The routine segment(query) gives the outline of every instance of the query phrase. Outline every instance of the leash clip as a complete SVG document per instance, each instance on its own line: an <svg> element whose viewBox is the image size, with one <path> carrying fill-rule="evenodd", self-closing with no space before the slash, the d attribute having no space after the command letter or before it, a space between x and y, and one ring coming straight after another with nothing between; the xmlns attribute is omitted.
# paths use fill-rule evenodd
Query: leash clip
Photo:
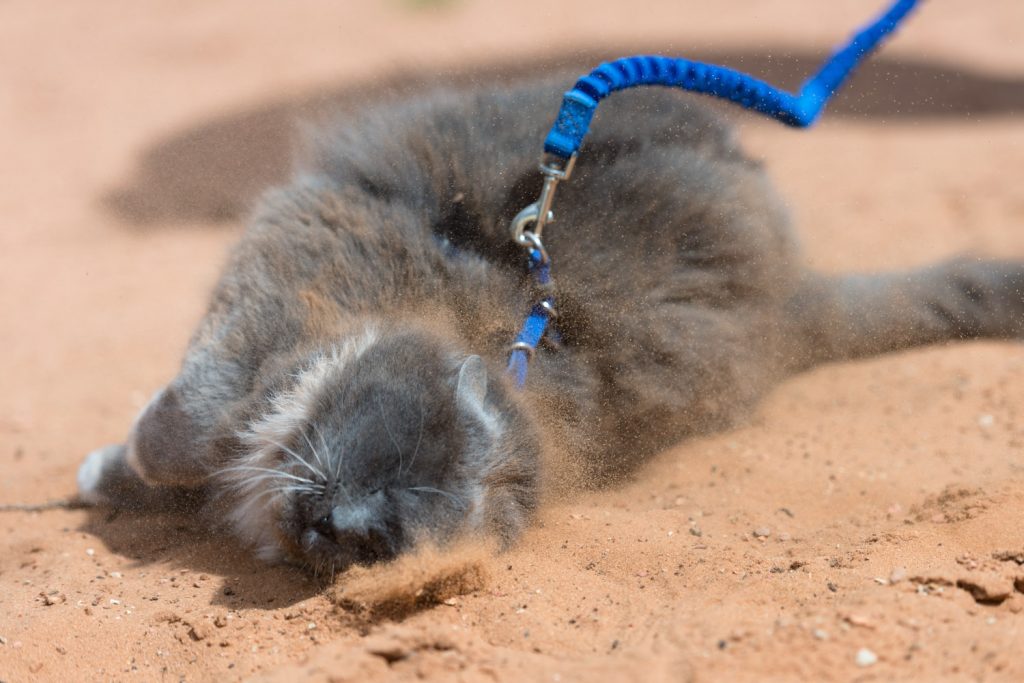
<svg viewBox="0 0 1024 683"><path fill-rule="evenodd" d="M540 244L543 229L549 223L554 222L554 214L551 209L558 183L571 177L577 156L575 152L567 160L547 153L542 157L539 168L544 177L542 189L538 200L521 210L513 219L511 223L512 237L516 244L528 249L537 249Z"/></svg>
<svg viewBox="0 0 1024 683"><path fill-rule="evenodd" d="M555 219L551 208L558 183L570 178L576 159L576 153L567 158L547 153L542 157L539 168L544 177L541 193L537 201L522 209L511 222L511 231L515 243L527 250L530 272L539 286L544 292L534 305L510 351L508 370L520 388L524 385L528 366L537 346L544 337L551 321L558 316L552 299L551 286L550 259L541 239L543 228Z"/></svg>

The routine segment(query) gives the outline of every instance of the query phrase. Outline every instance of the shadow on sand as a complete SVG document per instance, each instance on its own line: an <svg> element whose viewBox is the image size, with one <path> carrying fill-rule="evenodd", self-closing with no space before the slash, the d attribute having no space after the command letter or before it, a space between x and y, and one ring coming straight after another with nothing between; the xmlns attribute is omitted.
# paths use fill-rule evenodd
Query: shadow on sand
<svg viewBox="0 0 1024 683"><path fill-rule="evenodd" d="M522 60L513 65L489 65L454 73L406 73L356 85L325 89L302 97L276 101L194 125L156 142L142 152L135 174L103 197L103 204L125 222L141 228L187 222L224 222L236 220L265 188L286 179L291 167L291 152L298 137L295 124L350 113L372 103L408 97L441 86L465 87L476 83L511 82L561 70L579 74L603 60L638 51L626 50ZM1024 79L997 77L937 62L887 58L883 54L868 61L830 105L827 116L858 120L935 120L951 118L981 121L988 117L1024 113ZM736 67L784 88L794 89L819 66L826 52L761 49L757 53L740 51L699 51L688 54L689 58ZM552 101L552 118L559 103ZM673 51L646 50L669 54Z"/></svg>
<svg viewBox="0 0 1024 683"><path fill-rule="evenodd" d="M249 549L242 547L229 534L212 530L199 513L199 505L192 501L186 501L172 510L121 510L105 508L89 508L87 521L78 529L100 539L110 552L129 558L139 567L160 564L171 569L185 569L197 574L205 573L220 578L222 582L210 603L232 609L252 608L271 609L289 606L322 592L325 584L296 568L287 566L270 566L257 560Z"/></svg>

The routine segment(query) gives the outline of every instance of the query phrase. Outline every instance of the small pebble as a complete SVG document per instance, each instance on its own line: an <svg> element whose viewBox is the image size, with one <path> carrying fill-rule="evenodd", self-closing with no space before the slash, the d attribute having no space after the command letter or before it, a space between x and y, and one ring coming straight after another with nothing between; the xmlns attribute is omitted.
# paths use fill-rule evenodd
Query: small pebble
<svg viewBox="0 0 1024 683"><path fill-rule="evenodd" d="M869 618L863 615L857 614L848 614L843 616L843 620L850 625L863 628L874 629L875 627Z"/></svg>
<svg viewBox="0 0 1024 683"><path fill-rule="evenodd" d="M48 606L52 606L66 601L66 597L58 593L52 592L49 594L43 594L42 597L44 605Z"/></svg>
<svg viewBox="0 0 1024 683"><path fill-rule="evenodd" d="M995 422L994 416L990 414L984 414L978 417L978 424L983 428L988 428L993 426Z"/></svg>
<svg viewBox="0 0 1024 683"><path fill-rule="evenodd" d="M309 622L307 625L307 630L314 630L318 627L317 626L315 622Z"/></svg>
<svg viewBox="0 0 1024 683"><path fill-rule="evenodd" d="M907 578L907 570L903 567L895 567L890 574L889 581L892 585L900 582Z"/></svg>
<svg viewBox="0 0 1024 683"><path fill-rule="evenodd" d="M701 537L702 535L702 530L697 527L692 527L688 530L690 534L696 537Z"/></svg>
<svg viewBox="0 0 1024 683"><path fill-rule="evenodd" d="M878 660L878 656L871 650L867 648L860 648L856 655L856 664L860 667L868 667L874 665Z"/></svg>
<svg viewBox="0 0 1024 683"><path fill-rule="evenodd" d="M817 640L823 641L828 640L829 636L828 632L819 628L817 628L812 630L812 636Z"/></svg>
<svg viewBox="0 0 1024 683"><path fill-rule="evenodd" d="M767 527L760 527L753 530L753 536L757 538L764 538L770 536L771 530Z"/></svg>
<svg viewBox="0 0 1024 683"><path fill-rule="evenodd" d="M211 636L212 634L212 630L209 624L205 622L197 622L197 623L189 625L188 635L195 641L201 641Z"/></svg>
<svg viewBox="0 0 1024 683"><path fill-rule="evenodd" d="M87 548L85 552L90 557L95 555L95 550L92 548Z"/></svg>

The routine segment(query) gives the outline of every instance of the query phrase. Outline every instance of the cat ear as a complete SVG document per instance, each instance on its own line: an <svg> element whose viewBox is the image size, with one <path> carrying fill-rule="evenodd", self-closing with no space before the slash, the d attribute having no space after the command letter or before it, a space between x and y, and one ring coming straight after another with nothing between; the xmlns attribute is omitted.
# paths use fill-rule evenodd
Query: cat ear
<svg viewBox="0 0 1024 683"><path fill-rule="evenodd" d="M471 355L463 363L459 371L456 394L458 404L475 412L482 411L487 388L487 370L479 355Z"/></svg>

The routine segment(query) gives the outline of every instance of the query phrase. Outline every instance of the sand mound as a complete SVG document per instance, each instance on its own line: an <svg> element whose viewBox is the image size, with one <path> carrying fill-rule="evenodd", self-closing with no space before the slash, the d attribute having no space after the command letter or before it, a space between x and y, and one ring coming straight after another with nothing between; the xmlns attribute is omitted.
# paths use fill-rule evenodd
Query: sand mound
<svg viewBox="0 0 1024 683"><path fill-rule="evenodd" d="M368 567L354 567L339 576L327 595L342 608L371 619L386 618L400 618L414 612L483 588L487 581L486 563L494 554L486 545L470 543L447 549L427 546L387 564Z"/></svg>

